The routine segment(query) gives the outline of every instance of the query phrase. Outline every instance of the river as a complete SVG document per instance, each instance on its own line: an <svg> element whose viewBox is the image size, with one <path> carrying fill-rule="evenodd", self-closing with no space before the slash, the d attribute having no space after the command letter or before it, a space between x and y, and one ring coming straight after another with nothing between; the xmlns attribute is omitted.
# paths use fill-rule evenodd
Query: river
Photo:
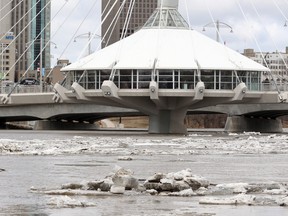
<svg viewBox="0 0 288 216"><path fill-rule="evenodd" d="M242 205L207 205L199 204L200 196L182 197L160 196L152 196L146 193L126 192L122 195L80 196L70 196L74 200L82 200L96 204L91 207L79 207L55 206L48 204L56 195L48 195L39 191L56 189L67 183L76 183L104 178L117 166L132 170L138 179L145 179L155 173L164 173L175 172L189 168L196 174L203 176L210 181L213 185L227 183L262 183L269 182L288 183L288 136L284 134L261 134L257 133L235 134L227 134L220 132L190 132L188 136L173 136L149 135L145 132L93 131L43 131L1 130L0 135L0 170L0 182L1 190L0 215L76 215L97 215L101 216L116 215L179 215L206 216L219 215L228 216L257 215L266 216L274 215L281 216L287 215L287 207L281 207L277 205L260 205L256 206ZM133 160L118 160L124 156L129 156Z"/></svg>

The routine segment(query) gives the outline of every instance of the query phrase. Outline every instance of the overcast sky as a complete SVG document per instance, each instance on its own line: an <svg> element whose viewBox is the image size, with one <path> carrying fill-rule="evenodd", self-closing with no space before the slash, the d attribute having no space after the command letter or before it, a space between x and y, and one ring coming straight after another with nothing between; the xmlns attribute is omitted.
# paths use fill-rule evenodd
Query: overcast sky
<svg viewBox="0 0 288 216"><path fill-rule="evenodd" d="M268 52L279 51L285 51L285 47L288 46L288 27L284 27L285 20L288 20L288 0L179 0L179 10L182 15L190 24L191 28L204 34L216 40L216 29L211 22L218 20L226 24L233 28L233 33L222 25L220 27L221 43L225 42L227 46L239 52L243 52L244 48L252 48L258 51ZM85 56L88 52L88 49L83 50L88 41L87 32L95 32L100 35L101 31L100 25L101 21L101 0L54 0L52 3L52 28L51 37L52 42L57 43L57 50L52 47L51 52L53 56L52 61L54 65L58 57L68 59L72 62L78 59L82 52ZM92 51L99 49L100 39L94 39L92 43ZM202 31L203 27L210 22L205 32ZM77 37L76 43L73 38L84 33L83 37Z"/></svg>

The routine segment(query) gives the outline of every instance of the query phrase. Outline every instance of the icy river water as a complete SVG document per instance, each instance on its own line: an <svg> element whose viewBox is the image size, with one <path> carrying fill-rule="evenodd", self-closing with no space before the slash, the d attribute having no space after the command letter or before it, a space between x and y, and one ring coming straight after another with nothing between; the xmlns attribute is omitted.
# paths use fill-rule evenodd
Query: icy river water
<svg viewBox="0 0 288 216"><path fill-rule="evenodd" d="M137 179L144 180L156 173L166 173L177 172L189 168L192 172L209 180L211 185L244 183L246 184L281 183L282 187L277 193L261 193L255 194L269 200L283 199L288 196L288 134L261 134L255 133L233 134L227 134L220 132L191 132L186 136L172 136L150 135L144 132L115 132L45 131L2 130L0 136L0 215L45 215L78 216L97 215L101 216L118 215L136 215L163 216L167 215L196 216L240 216L244 215L279 216L288 216L288 207L271 202L265 202L255 205L227 205L222 202L212 205L199 202L204 196L170 196L152 195L143 192L127 191L121 195L111 195L110 193L98 195L70 195L68 200L94 203L89 207L67 206L64 202L67 196L49 195L43 192L61 188L61 185L69 183L77 183L105 178L116 166L131 170ZM225 193L224 195L209 195L213 198L228 198L237 195ZM54 199L63 200L53 205ZM126 156L130 160L123 160Z"/></svg>

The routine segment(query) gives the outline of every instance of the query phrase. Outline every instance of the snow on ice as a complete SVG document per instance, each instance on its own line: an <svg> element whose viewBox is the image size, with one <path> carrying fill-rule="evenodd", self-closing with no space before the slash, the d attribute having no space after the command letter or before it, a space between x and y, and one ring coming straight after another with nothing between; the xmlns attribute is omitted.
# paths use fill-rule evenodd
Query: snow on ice
<svg viewBox="0 0 288 216"><path fill-rule="evenodd" d="M260 135L257 133L244 133L242 134L232 134L226 135L224 134L212 136L194 135L174 137L170 139L161 137L152 139L149 137L101 137L86 137L76 136L71 139L39 140L26 140L0 139L0 154L5 155L49 155L72 154L100 154L123 155L119 160L131 160L130 155L162 155L173 154L178 155L205 154L284 154L288 153L288 135ZM165 146L165 151L162 150Z"/></svg>

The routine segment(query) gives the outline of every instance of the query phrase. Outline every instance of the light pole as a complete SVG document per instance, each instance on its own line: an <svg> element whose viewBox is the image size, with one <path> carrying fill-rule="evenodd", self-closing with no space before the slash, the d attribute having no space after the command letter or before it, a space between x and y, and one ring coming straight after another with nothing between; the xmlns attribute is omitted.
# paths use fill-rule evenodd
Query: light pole
<svg viewBox="0 0 288 216"><path fill-rule="evenodd" d="M74 38L74 42L77 42L77 39L80 38L88 38L88 54L89 56L92 52L91 47L91 41L93 37L93 39L96 38L101 38L101 36L97 34L93 34L90 32L86 32L88 33L84 33L79 35Z"/></svg>
<svg viewBox="0 0 288 216"><path fill-rule="evenodd" d="M223 22L221 22L218 20L215 22L211 22L203 26L203 30L201 31L206 31L206 29L204 28L209 27L215 27L216 24L216 41L219 42L220 40L220 27L229 28L230 28L230 32L233 33L233 28L229 25Z"/></svg>

